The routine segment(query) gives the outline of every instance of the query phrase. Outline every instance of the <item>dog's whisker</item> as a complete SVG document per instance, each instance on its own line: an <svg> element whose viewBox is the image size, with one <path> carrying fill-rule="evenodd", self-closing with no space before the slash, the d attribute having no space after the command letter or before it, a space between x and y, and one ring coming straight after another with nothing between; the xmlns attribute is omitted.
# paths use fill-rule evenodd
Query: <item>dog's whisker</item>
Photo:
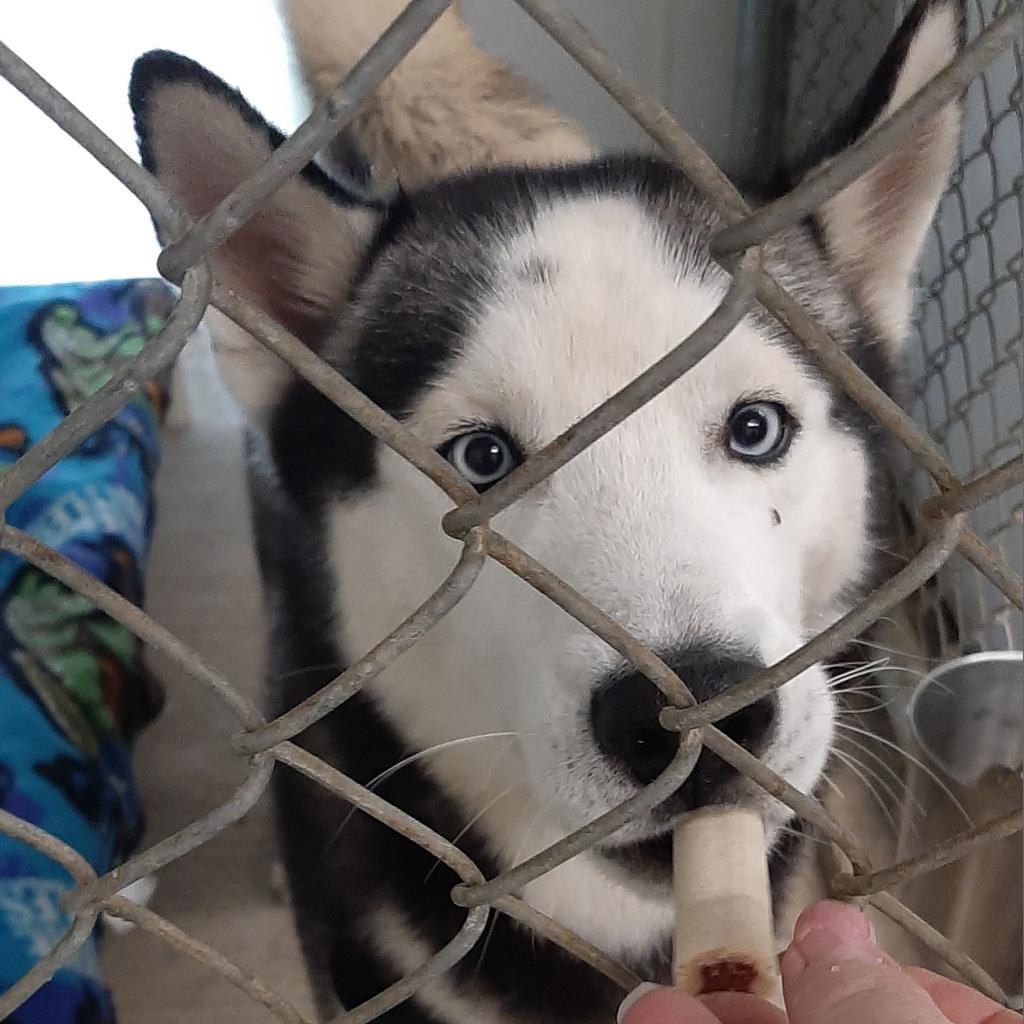
<svg viewBox="0 0 1024 1024"><path fill-rule="evenodd" d="M788 826L782 825L777 828L778 834L792 835L800 838L804 838L812 842L822 845L826 845L825 841L819 836L812 834L810 830L806 830L802 831Z"/></svg>
<svg viewBox="0 0 1024 1024"><path fill-rule="evenodd" d="M877 782L885 790L895 804L899 802L896 796L876 775L871 775L865 765L848 751L843 751L837 748L833 748L833 753L862 783L877 805L890 826L894 836L898 835L898 827L891 810L882 798L873 782Z"/></svg>
<svg viewBox="0 0 1024 1024"><path fill-rule="evenodd" d="M826 667L830 669L840 667L846 667L858 670L876 668L884 665L890 661L889 655L868 660L862 658L849 661L833 663L826 663Z"/></svg>
<svg viewBox="0 0 1024 1024"><path fill-rule="evenodd" d="M850 642L863 646L888 653L890 655L911 660L912 661L934 664L938 664L942 659L932 658L917 652L901 650L861 638L857 638Z"/></svg>
<svg viewBox="0 0 1024 1024"><path fill-rule="evenodd" d="M483 808L471 817L462 828L450 841L455 846L484 815L503 799L516 789L525 784L527 780L525 777L507 787L496 796L485 804ZM441 862L438 857L424 878L424 884L428 882L434 871L440 866Z"/></svg>
<svg viewBox="0 0 1024 1024"><path fill-rule="evenodd" d="M858 668L852 669L830 679L828 684L834 688L839 688L845 683L859 678L877 673L887 660L888 659L863 665Z"/></svg>
<svg viewBox="0 0 1024 1024"><path fill-rule="evenodd" d="M845 799L845 795L842 790L834 780L826 772L822 777L822 782L830 787L831 790L841 799Z"/></svg>
<svg viewBox="0 0 1024 1024"><path fill-rule="evenodd" d="M489 790L491 781L498 764L508 753L512 749L519 734L515 734L509 738L508 742L494 758L479 788L479 792L485 793Z"/></svg>
<svg viewBox="0 0 1024 1024"><path fill-rule="evenodd" d="M913 644L917 642L918 638L908 628L906 623L898 620L890 616L880 616L875 623L884 623L890 625L896 629L901 636L908 640Z"/></svg>
<svg viewBox="0 0 1024 1024"><path fill-rule="evenodd" d="M491 908L491 919L488 924L486 933L481 943L481 950L474 969L474 976L478 975L480 971L490 943L497 925L500 912L496 908Z"/></svg>
<svg viewBox="0 0 1024 1024"><path fill-rule="evenodd" d="M484 733L453 739L434 745L401 760L376 776L364 785L372 791L402 769L428 756L468 743L488 739L514 737L521 734L508 731ZM332 835L325 845L321 858L326 854L359 808L354 806L349 809L338 828Z"/></svg>
<svg viewBox="0 0 1024 1024"><path fill-rule="evenodd" d="M545 801L538 805L527 826L522 832L520 843L515 854L512 859L511 867L519 863L530 831L543 814L550 806L553 799L550 795ZM474 968L474 977L478 974L481 969L491 940L498 922L500 911L492 909L492 916L487 928L487 932L482 941L480 953ZM526 812L526 807L519 816L519 823L521 823Z"/></svg>
<svg viewBox="0 0 1024 1024"><path fill-rule="evenodd" d="M882 658L872 662L867 662L862 658L854 660L835 662L827 661L822 663L823 667L829 670L840 668L857 668L865 666L867 664L874 664L883 663L889 660L888 658Z"/></svg>
<svg viewBox="0 0 1024 1024"><path fill-rule="evenodd" d="M325 671L329 670L338 673L343 672L349 666L336 662L327 662L303 666L292 670L280 673L268 679L268 684L272 685L310 673Z"/></svg>
<svg viewBox="0 0 1024 1024"><path fill-rule="evenodd" d="M918 680L924 678L925 673L919 670L907 666L893 665L889 664L886 668L882 670L886 673L892 672L897 673L902 673L913 677Z"/></svg>
<svg viewBox="0 0 1024 1024"><path fill-rule="evenodd" d="M401 760L376 776L366 784L366 789L374 789L389 778L402 769L426 757L469 743L490 739L515 737L520 735L513 731L502 731L500 732L484 733L453 739L436 744Z"/></svg>
<svg viewBox="0 0 1024 1024"><path fill-rule="evenodd" d="M924 773L942 792L964 818L969 827L974 827L974 822L958 798L934 770L927 766L922 760L886 738L843 722L836 722L836 728L862 735L879 743L896 752Z"/></svg>
<svg viewBox="0 0 1024 1024"><path fill-rule="evenodd" d="M853 716L853 717L874 714L889 707L894 703L893 699L885 701L881 701L876 698L871 699L875 701L870 706L862 708L840 708L837 713L838 717Z"/></svg>
<svg viewBox="0 0 1024 1024"><path fill-rule="evenodd" d="M910 562L910 556L903 552L896 551L877 543L868 542L867 546L871 548L905 563Z"/></svg>
<svg viewBox="0 0 1024 1024"><path fill-rule="evenodd" d="M867 684L859 685L855 687L843 688L842 695L853 694L857 694L891 690L891 685L887 683L880 683L876 684Z"/></svg>
<svg viewBox="0 0 1024 1024"><path fill-rule="evenodd" d="M914 810L921 816L922 820L925 816L925 811L920 801L912 795L909 787L903 777L875 751L871 750L869 745L849 735L845 735L841 738L843 742L851 744L874 761L902 788L904 800L909 800Z"/></svg>

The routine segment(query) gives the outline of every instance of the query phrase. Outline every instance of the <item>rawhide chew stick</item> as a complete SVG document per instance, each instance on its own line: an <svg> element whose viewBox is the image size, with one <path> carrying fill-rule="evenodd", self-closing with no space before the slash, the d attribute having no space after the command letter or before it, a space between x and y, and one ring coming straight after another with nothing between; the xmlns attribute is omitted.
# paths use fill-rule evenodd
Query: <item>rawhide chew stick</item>
<svg viewBox="0 0 1024 1024"><path fill-rule="evenodd" d="M778 976L765 835L760 815L750 809L734 808L706 808L685 815L674 833L674 884L676 904L676 929L673 976L679 989L692 996L722 991L748 992L773 1000L778 998Z"/></svg>

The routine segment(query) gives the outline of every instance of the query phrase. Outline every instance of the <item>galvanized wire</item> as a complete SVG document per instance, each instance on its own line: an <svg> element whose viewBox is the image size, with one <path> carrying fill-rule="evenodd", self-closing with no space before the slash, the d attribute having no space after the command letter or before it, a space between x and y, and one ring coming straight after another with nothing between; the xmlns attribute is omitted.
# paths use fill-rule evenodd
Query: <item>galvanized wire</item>
<svg viewBox="0 0 1024 1024"><path fill-rule="evenodd" d="M883 159L895 146L960 95L964 88L1021 35L1021 8L1010 7L963 50L957 60L942 70L882 123L875 127L847 152L811 172L800 185L781 198L760 208L742 223L723 229L712 243L712 253L726 255L762 243L768 238L803 219Z"/></svg>
<svg viewBox="0 0 1024 1024"><path fill-rule="evenodd" d="M1022 78L1024 51L1019 31L1011 46L969 84L961 100L963 128L959 160L926 242L919 275L918 305L907 350L907 410L944 451L949 464L960 476L981 476L998 464L1021 459L1024 442L1021 393L1024 388L1024 210ZM1024 642L1024 619L1016 604L1020 592L1013 580L987 562L976 541L999 552L1018 577L1024 568L1024 545L1020 540L1024 510L1024 487L1017 483L970 513L962 552L966 562L949 565L921 605L917 625L937 635L933 656L944 657L985 649L1020 649ZM795 31L791 46L790 102L785 117L785 134L795 154L813 140L813 133L854 100L854 93L878 59L909 0L874 0L869 4L833 4L818 0L796 0ZM1002 0L966 0L967 36L982 34L1012 8ZM931 482L916 463L908 459L900 478L912 505L932 494ZM970 569L983 567L984 580Z"/></svg>
<svg viewBox="0 0 1024 1024"><path fill-rule="evenodd" d="M857 3L836 3L832 0L795 0L792 33L788 48L789 102L784 113L784 136L787 158L798 158L810 135L831 124L849 108L863 84L867 72L878 60L897 24L893 0L863 0Z"/></svg>
<svg viewBox="0 0 1024 1024"><path fill-rule="evenodd" d="M1013 46L968 86L963 100L964 124L959 162L929 234L919 274L919 302L908 350L908 410L946 450L957 471L964 476L978 476L1007 461L1024 456L1024 421L1020 397L1024 382L1024 179L1021 162L1024 133L1022 102L1024 43L1019 35ZM941 634L942 656L985 649L1024 648L1024 619L1002 586L990 586L966 566L953 565L943 574L937 594L951 606L957 632ZM969 527L988 545L1001 553L1018 575L1024 570L1024 544L1020 541L1024 517L1024 488L1018 484L995 496L969 514ZM968 29L973 33L992 22L1005 7L999 0L968 0ZM909 465L908 498L915 502L929 493L925 480ZM942 628L944 616L930 616Z"/></svg>
<svg viewBox="0 0 1024 1024"><path fill-rule="evenodd" d="M62 556L0 520L0 548L27 560L84 596L170 659L228 706L242 728L232 744L248 761L247 777L228 801L99 878L67 844L1 811L0 830L66 867L77 885L65 902L70 922L60 942L0 999L0 1016L7 1016L75 954L103 911L132 920L144 931L222 975L286 1024L306 1024L290 1002L218 952L118 894L130 882L165 866L218 835L261 799L273 770L298 771L443 861L461 880L451 898L467 912L461 931L421 967L337 1020L353 1023L374 1020L458 963L481 937L490 913L506 913L629 989L637 978L573 932L528 906L515 894L524 884L596 844L676 789L706 746L784 803L846 853L853 873L838 872L829 882L836 896L865 895L983 991L1005 1002L1005 993L979 966L889 894L888 889L1021 828L1020 812L953 839L929 853L881 869L874 866L855 835L716 727L717 721L781 686L846 643L917 588L958 551L1019 607L1022 581L995 549L964 527L965 511L1020 483L1013 465L978 468L978 479L964 484L939 444L858 369L833 337L763 270L753 244L833 194L912 129L913 114L893 120L768 211L754 215L727 178L659 105L610 60L580 23L552 0L515 0L633 116L712 200L725 227L714 243L726 268L736 267L731 287L717 312L675 350L481 498L441 457L264 313L212 280L204 257L257 211L263 202L332 138L447 6L446 0L414 0L340 86L260 168L198 223L193 225L153 179L16 55L0 43L0 72L143 201L169 240L158 265L183 287L166 328L106 386L27 452L0 478L0 511L24 494L44 472L108 419L178 352L211 304L239 324L357 422L431 479L457 504L444 518L444 529L463 540L462 559L430 599L372 651L306 701L270 723L232 684L152 618ZM684 682L649 649L609 616L489 526L489 519L616 426L703 358L750 309L755 297L791 331L861 407L899 440L941 491L918 509L929 540L908 565L849 614L792 655L714 700L697 706ZM504 565L612 646L663 690L673 706L663 713L664 725L681 731L679 752L661 776L637 795L542 852L490 879L452 842L290 741L292 737L342 704L432 628L469 592L488 557ZM917 96L918 116L1008 45L1022 5L1008 3L994 28Z"/></svg>

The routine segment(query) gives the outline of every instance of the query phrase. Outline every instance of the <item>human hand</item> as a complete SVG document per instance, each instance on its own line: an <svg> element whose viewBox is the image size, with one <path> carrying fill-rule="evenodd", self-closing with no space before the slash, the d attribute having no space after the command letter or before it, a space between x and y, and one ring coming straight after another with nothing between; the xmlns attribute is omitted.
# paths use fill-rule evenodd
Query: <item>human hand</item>
<svg viewBox="0 0 1024 1024"><path fill-rule="evenodd" d="M671 989L653 988L628 999L619 1015L619 1024L788 1024L933 1024L1021 1024L1021 1017L970 988L921 969L901 967L880 951L867 918L854 908L837 902L822 902L804 911L796 924L793 942L782 958L781 972L787 1013L759 998L745 994L717 993L694 1000Z"/></svg>

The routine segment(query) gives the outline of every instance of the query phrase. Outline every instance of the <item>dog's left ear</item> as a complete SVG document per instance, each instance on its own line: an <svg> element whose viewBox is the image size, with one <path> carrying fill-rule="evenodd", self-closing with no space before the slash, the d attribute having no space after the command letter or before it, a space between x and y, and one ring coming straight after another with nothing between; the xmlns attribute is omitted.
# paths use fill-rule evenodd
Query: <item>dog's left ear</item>
<svg viewBox="0 0 1024 1024"><path fill-rule="evenodd" d="M312 164L277 189L252 218L209 255L209 263L217 280L259 307L314 349L343 304L347 288L366 251L381 212L341 188ZM130 92L142 160L176 202L195 220L204 215L271 157L284 138L235 91L200 65L176 54L158 51L141 56L133 68ZM211 316L220 373L244 409L254 415L273 406L290 378L288 367L224 317Z"/></svg>
<svg viewBox="0 0 1024 1024"><path fill-rule="evenodd" d="M925 237L947 183L958 149L961 117L960 102L952 102L909 134L889 155L822 207L817 216L830 253L893 359L897 356L908 327L913 298L913 278ZM889 117L957 55L961 45L964 19L961 0L917 0L840 131L848 145ZM830 156L843 147L832 144Z"/></svg>

